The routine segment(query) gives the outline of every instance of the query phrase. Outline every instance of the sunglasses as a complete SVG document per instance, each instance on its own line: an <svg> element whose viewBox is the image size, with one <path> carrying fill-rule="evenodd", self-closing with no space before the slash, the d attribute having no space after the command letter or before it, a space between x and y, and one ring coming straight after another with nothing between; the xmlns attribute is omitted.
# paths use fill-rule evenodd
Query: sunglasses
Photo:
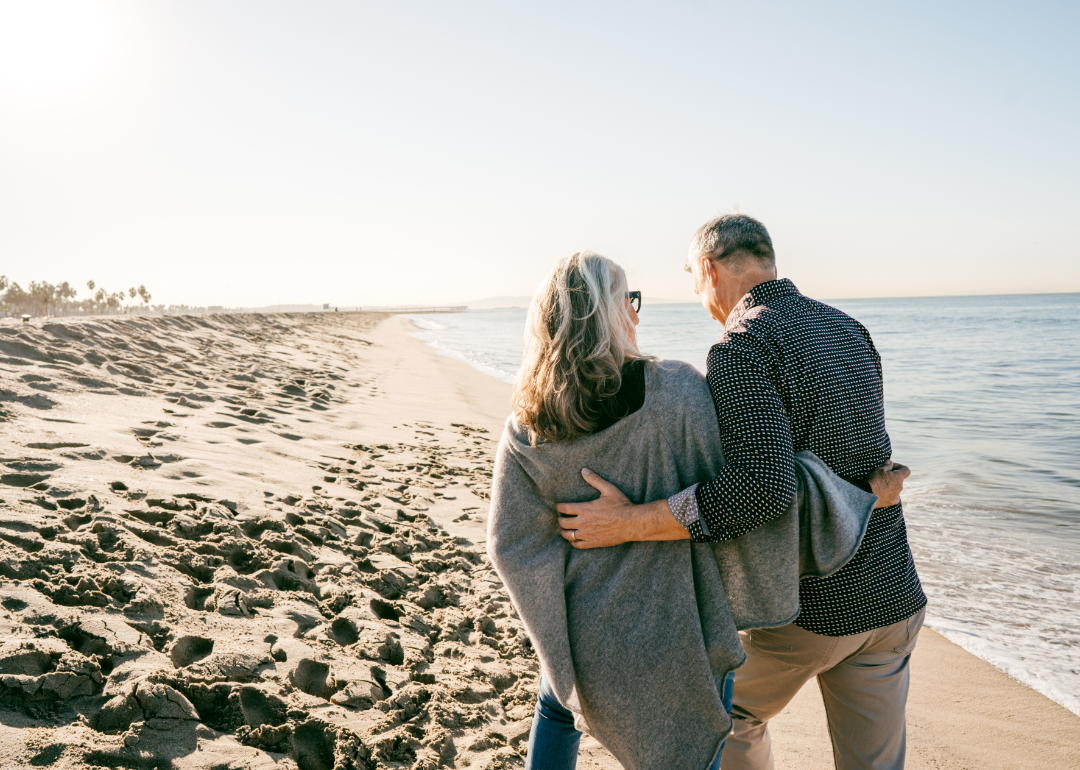
<svg viewBox="0 0 1080 770"><path fill-rule="evenodd" d="M630 301L636 313L640 311L642 299L642 295L640 291L629 291L626 296Z"/></svg>

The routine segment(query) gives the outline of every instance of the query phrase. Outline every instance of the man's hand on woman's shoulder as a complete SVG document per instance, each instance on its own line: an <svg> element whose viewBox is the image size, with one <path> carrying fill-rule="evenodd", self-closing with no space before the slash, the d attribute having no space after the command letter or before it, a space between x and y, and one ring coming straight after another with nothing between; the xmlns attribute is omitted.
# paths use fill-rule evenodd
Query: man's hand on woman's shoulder
<svg viewBox="0 0 1080 770"><path fill-rule="evenodd" d="M904 480L910 476L910 468L901 464L890 461L871 472L867 479L872 491L879 499L874 509L899 505Z"/></svg>
<svg viewBox="0 0 1080 770"><path fill-rule="evenodd" d="M656 541L688 539L690 535L672 515L666 499L636 506L614 485L587 469L582 469L583 479L600 492L600 497L592 501L581 503L560 503L556 504L562 536L573 548L582 549L613 546L633 541Z"/></svg>

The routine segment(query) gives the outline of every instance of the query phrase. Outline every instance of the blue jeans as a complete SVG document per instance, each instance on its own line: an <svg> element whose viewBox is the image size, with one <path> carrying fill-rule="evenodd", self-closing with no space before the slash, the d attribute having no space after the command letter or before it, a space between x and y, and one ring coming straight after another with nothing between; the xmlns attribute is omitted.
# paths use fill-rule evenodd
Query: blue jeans
<svg viewBox="0 0 1080 770"><path fill-rule="evenodd" d="M574 727L574 715L559 703L546 678L541 676L538 697L529 740L526 764L526 770L575 770L582 733ZM722 695L723 707L731 713L734 676L733 672L728 675L724 685ZM722 746L709 770L719 770Z"/></svg>

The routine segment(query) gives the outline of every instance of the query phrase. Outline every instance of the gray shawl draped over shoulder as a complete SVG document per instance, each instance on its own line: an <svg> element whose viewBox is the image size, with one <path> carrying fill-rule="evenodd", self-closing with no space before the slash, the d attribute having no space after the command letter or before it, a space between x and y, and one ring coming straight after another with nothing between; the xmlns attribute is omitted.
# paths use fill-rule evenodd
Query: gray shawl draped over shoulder
<svg viewBox="0 0 1080 770"><path fill-rule="evenodd" d="M694 368L681 362L659 361L647 366L644 407L605 430L569 443L530 445L527 431L510 418L500 442L494 470L487 550L534 644L543 669L561 703L579 715L579 720L629 770L707 769L732 726L720 694L726 675L746 660L737 630L785 625L798 616L799 576L826 576L841 568L857 550L877 498L838 478L811 452L797 454L799 493L790 511L737 539L719 544L693 544L689 540L633 543L591 550L573 550L559 534L554 503L592 500L599 495L579 474L586 466L617 486L636 504L666 498L697 482L713 478L724 463L713 403L705 381Z"/></svg>

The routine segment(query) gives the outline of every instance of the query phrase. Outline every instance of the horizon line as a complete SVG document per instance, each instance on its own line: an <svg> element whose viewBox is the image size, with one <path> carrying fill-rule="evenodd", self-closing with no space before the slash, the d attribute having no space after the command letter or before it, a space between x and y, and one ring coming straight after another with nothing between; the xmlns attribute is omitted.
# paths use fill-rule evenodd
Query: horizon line
<svg viewBox="0 0 1080 770"><path fill-rule="evenodd" d="M1000 293L941 294L878 296L822 296L822 300L862 300L885 299L919 299L942 298L987 297L1034 296L1059 295L1080 294L1080 290L1075 291L1043 291ZM699 304L695 299L679 300L670 300L670 298L662 298L668 301L653 303L660 305L669 304ZM473 302L481 302L504 297L527 296L525 295L502 295L493 297L481 298ZM482 308L486 309L505 309L503 308ZM521 306L504 306L508 308Z"/></svg>

